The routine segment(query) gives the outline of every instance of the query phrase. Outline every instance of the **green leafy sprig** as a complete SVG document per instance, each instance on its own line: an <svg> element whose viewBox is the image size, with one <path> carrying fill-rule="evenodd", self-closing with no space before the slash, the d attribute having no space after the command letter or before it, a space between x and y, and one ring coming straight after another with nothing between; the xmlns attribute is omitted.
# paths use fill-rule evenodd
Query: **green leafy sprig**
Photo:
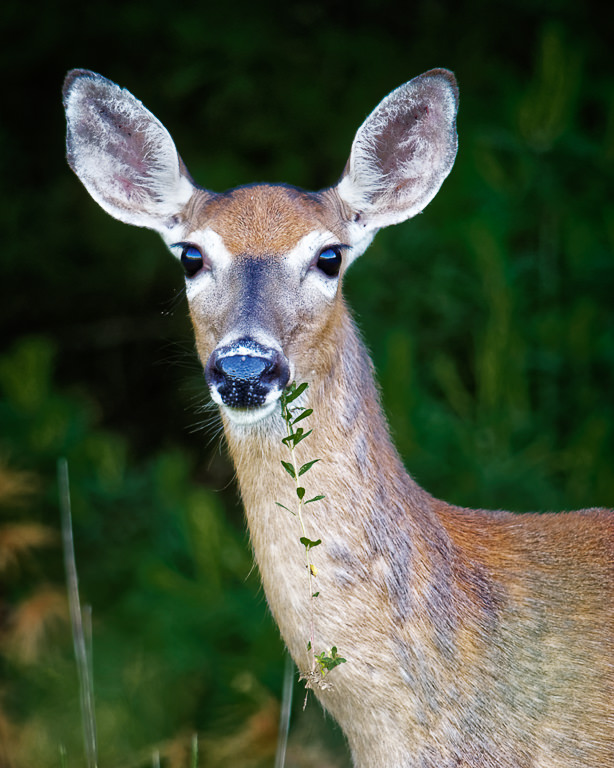
<svg viewBox="0 0 614 768"><path fill-rule="evenodd" d="M319 666L322 677L326 676L326 672L330 671L340 664L346 662L346 659L342 657L338 654L337 647L333 646L329 653L323 651L322 653L315 655L316 662Z"/></svg>
<svg viewBox="0 0 614 768"><path fill-rule="evenodd" d="M297 426L313 413L313 409L297 405L296 401L307 389L309 385L305 382L298 385L293 381L283 392L280 399L282 417L286 425L287 434L281 441L290 451L290 461L281 461L282 467L294 481L297 501L295 511L279 502L275 503L298 519L302 535L299 539L305 550L306 567L308 579L310 614L310 635L307 647L312 656L312 668L310 672L301 674L301 679L306 679L306 687L329 687L323 681L325 674L347 660L339 655L335 646L329 651L323 651L319 654L315 654L314 600L319 597L320 591L314 591L313 579L317 577L317 569L311 560L310 551L322 543L321 538L313 539L308 536L304 518L305 505L325 499L321 493L308 499L306 490L301 479L320 459L315 459L299 465L296 454L296 447L312 433L311 429L305 431L305 425Z"/></svg>

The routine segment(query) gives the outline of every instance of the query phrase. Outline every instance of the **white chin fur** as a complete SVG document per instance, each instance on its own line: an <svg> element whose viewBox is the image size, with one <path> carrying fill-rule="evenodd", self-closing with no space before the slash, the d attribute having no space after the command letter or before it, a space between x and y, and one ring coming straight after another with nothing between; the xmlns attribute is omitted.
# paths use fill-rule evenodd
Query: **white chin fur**
<svg viewBox="0 0 614 768"><path fill-rule="evenodd" d="M221 408L223 412L233 424L244 426L255 424L268 416L274 411L278 403L278 398L277 398L256 409L246 409L232 408L221 404Z"/></svg>

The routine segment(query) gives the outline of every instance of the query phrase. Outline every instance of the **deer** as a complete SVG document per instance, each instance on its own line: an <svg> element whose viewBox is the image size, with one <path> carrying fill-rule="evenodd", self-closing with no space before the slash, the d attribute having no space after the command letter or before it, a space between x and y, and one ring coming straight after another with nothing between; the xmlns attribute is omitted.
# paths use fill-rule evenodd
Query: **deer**
<svg viewBox="0 0 614 768"><path fill-rule="evenodd" d="M95 201L118 221L156 231L183 267L189 311L209 393L219 410L245 511L253 552L270 610L297 668L309 678L314 651L337 648L345 661L326 673L327 685L313 685L315 695L344 731L355 767L362 768L603 768L614 766L614 517L606 508L539 514L462 508L434 498L407 473L392 442L369 355L344 300L341 286L346 269L366 250L378 230L421 214L451 171L457 152L458 87L453 72L435 68L405 83L386 96L357 130L344 171L336 184L313 193L287 184L257 183L215 193L194 183L166 128L130 92L90 70L71 70L64 81L68 163ZM312 549L305 547L278 501L289 505L293 491L280 464L288 455L280 401L293 381L309 384L296 395L311 430L310 438L295 446L300 461L317 456L308 476L323 498L303 512ZM310 594L305 582L305 548L318 593ZM317 635L315 650L307 638L310 615Z"/></svg>

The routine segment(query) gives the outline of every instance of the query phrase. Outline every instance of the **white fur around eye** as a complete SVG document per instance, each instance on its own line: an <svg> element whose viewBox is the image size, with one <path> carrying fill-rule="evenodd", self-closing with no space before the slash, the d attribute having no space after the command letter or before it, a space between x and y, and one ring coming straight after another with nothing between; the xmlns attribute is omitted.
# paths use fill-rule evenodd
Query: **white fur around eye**
<svg viewBox="0 0 614 768"><path fill-rule="evenodd" d="M204 269L191 278L186 278L186 299L191 300L208 287L211 281L216 279L216 275L224 272L232 263L232 256L226 247L221 237L210 227L203 230L197 230L189 232L181 232L178 243L177 239L165 234L164 238L169 249L176 258L180 259L185 243L190 243L197 247L210 265L210 269ZM178 234L175 230L174 235Z"/></svg>
<svg viewBox="0 0 614 768"><path fill-rule="evenodd" d="M167 246L177 258L181 258L181 247L177 246L178 242L195 244L208 259L214 268L224 268L230 265L232 261L232 255L226 247L223 240L218 233L209 227L202 230L187 231L184 229L179 233L176 228L172 233L165 233L163 236Z"/></svg>
<svg viewBox="0 0 614 768"><path fill-rule="evenodd" d="M339 277L328 277L315 267L315 260L323 250L332 245L338 245L338 238L332 233L326 230L322 231L318 230L304 236L288 254L286 258L286 262L299 278L303 290L315 289L324 295L327 299L332 300L337 293Z"/></svg>
<svg viewBox="0 0 614 768"><path fill-rule="evenodd" d="M286 261L291 268L297 270L303 278L308 270L313 260L321 250L329 245L337 243L337 239L334 234L326 230L315 230L303 236L294 247L288 253L285 258Z"/></svg>

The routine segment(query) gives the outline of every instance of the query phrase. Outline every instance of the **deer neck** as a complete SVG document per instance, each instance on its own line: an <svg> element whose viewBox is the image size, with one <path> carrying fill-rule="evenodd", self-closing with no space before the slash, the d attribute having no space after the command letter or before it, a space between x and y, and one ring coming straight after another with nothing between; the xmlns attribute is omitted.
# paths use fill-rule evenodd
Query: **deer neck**
<svg viewBox="0 0 614 768"><path fill-rule="evenodd" d="M299 371L296 375L297 384L307 380L309 387L307 393L297 403L314 411L300 426L313 431L296 449L298 465L317 458L319 462L301 479L312 495L329 493L341 507L334 517L340 522L347 522L350 508L362 510L366 501L376 493L380 495L408 494L412 496L429 497L408 475L391 440L389 430L380 403L370 358L347 311L336 325L337 331L320 354L320 358L330 356L326 365L310 365L311 371L303 376ZM289 448L281 442L288 431L279 411L255 425L236 426L223 419L225 432L252 533L262 509L295 494L293 481L283 470L281 460L290 461ZM330 502L321 504L319 508L330 506Z"/></svg>
<svg viewBox="0 0 614 768"><path fill-rule="evenodd" d="M383 625L409 601L408 554L434 524L430 496L407 475L389 436L373 376L371 361L347 312L332 343L334 358L326 373L311 375L305 405L314 410L304 423L313 433L296 447L298 466L314 459L320 460L301 479L308 498L323 494L325 499L304 506L302 513L308 538L323 542L309 554L317 569L316 623L322 634L322 646L342 645L344 633L351 631L351 614L346 613L343 627L337 622L341 600L344 607L355 601L359 612L372 604L366 594L380 578L382 590L391 596L386 605L376 607L387 615L373 619ZM306 578L305 553L298 519L275 502L295 511L297 507L295 484L280 463L290 459L288 448L281 441L287 432L280 413L268 418L266 427L237 428L224 424L245 508L252 544L268 601L285 640L300 669L305 654L310 595ZM399 549L399 540L407 542L408 547ZM373 568L380 573L366 573Z"/></svg>

